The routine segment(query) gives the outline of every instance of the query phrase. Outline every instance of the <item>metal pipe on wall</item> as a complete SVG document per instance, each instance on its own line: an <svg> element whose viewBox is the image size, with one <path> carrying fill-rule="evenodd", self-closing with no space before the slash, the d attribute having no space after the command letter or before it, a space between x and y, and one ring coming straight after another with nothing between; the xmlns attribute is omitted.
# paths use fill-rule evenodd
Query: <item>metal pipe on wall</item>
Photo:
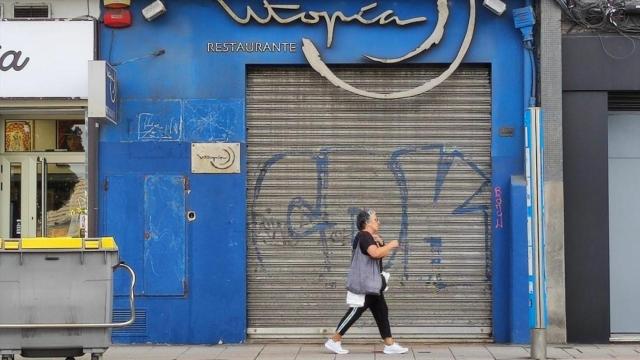
<svg viewBox="0 0 640 360"><path fill-rule="evenodd" d="M542 113L541 108L537 107L536 88L537 79L535 62L533 29L536 22L531 0L525 0L525 7L513 10L515 28L519 28L523 36L524 98L525 117L524 121L525 147L525 175L527 186L527 223L528 265L529 317L531 332L531 359L546 359L546 323L547 317L546 294L544 236L544 187L543 164L543 148Z"/></svg>
<svg viewBox="0 0 640 360"><path fill-rule="evenodd" d="M545 265L544 204L543 159L544 139L542 121L542 113L540 107L533 107L528 109L525 115L525 166L527 185L527 218L528 240L528 265L529 279L528 283L529 295L529 316L531 332L531 359L546 359L546 345L547 309Z"/></svg>

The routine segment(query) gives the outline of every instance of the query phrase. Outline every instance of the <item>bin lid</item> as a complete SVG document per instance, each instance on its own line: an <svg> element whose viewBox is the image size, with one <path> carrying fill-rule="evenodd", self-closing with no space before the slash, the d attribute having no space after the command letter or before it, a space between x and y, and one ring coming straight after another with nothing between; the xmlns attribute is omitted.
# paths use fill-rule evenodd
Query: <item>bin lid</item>
<svg viewBox="0 0 640 360"><path fill-rule="evenodd" d="M102 250L117 250L117 246L113 237L89 238L53 237L35 237L33 238L11 239L0 239L0 251L5 250L9 251L14 250Z"/></svg>

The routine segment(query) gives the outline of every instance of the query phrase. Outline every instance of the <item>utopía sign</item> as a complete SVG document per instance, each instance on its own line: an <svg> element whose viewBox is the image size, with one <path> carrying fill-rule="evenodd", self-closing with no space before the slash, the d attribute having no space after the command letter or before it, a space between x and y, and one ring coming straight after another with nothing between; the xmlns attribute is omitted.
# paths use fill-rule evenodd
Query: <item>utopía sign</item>
<svg viewBox="0 0 640 360"><path fill-rule="evenodd" d="M323 22L327 29L327 47L331 47L333 41L335 26L338 21L343 23L356 22L366 25L377 24L384 25L392 23L402 26L424 22L427 20L426 17L417 17L409 19L401 19L395 14L393 10L387 10L377 15L371 16L367 15L378 6L375 2L363 7L355 14L347 16L341 11L337 11L330 14L326 11L300 11L301 5L297 4L272 4L266 0L263 1L263 5L267 12L267 16L261 17L249 6L246 7L246 14L244 18L239 16L228 6L224 0L218 0L218 2L231 18L235 21L241 24L247 24L253 21L260 24L267 24L273 21L282 24L287 24L295 22L301 22L305 24L314 25ZM291 16L284 16L279 13L282 11L297 11L298 13Z"/></svg>
<svg viewBox="0 0 640 360"><path fill-rule="evenodd" d="M402 19L392 10L385 10L375 16L370 14L379 5L375 2L361 8L355 14L347 15L340 11L330 13L326 11L301 11L301 4L272 4L267 0L263 0L263 6L266 11L266 15L259 16L251 6L246 6L245 16L241 16L223 0L217 0L218 4L222 7L231 19L240 24L248 24L252 22L263 25L267 25L273 22L284 24L299 22L309 25L324 23L327 29L327 48L331 47L333 41L336 23L340 22L344 23L355 22L365 25L377 24L381 25L394 24L400 26L422 23L427 21L427 17L418 17ZM457 54L445 71L435 78L430 79L423 84L414 88L390 93L377 93L358 88L342 80L328 67L316 45L308 38L302 38L302 50L307 61L318 73L337 86L358 95L380 99L393 99L411 97L424 93L439 85L455 71L462 61L470 45L475 27L475 19L476 13L475 0L469 0L469 15L467 29ZM399 63L420 55L439 43L443 39L445 26L449 17L449 7L448 0L437 0L437 21L434 29L417 48L399 57L393 58L385 58L365 55L370 61L386 64Z"/></svg>

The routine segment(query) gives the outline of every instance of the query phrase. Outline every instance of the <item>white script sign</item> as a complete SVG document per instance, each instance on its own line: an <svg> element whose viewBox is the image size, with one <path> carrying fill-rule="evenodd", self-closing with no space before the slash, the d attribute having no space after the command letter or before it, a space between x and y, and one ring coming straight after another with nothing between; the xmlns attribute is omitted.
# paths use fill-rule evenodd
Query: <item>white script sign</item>
<svg viewBox="0 0 640 360"><path fill-rule="evenodd" d="M355 22L365 25L377 24L382 25L392 24L403 26L420 23L428 21L426 17L416 17L402 20L393 10L388 9L377 15L372 15L372 11L378 8L378 3L374 2L361 8L356 14L346 15L340 11L330 13L326 11L301 11L301 4L272 4L267 0L263 0L263 6L267 13L263 18L250 6L246 6L244 17L235 12L224 0L216 1L233 20L240 24L246 24L253 22L264 25L274 22L281 24L299 22L309 25L324 23L327 29L327 48L331 47L337 22L346 23ZM327 66L314 42L307 38L302 38L302 49L306 59L313 69L333 84L345 90L361 96L379 99L395 99L416 96L428 91L442 83L457 69L466 54L472 40L476 18L475 0L469 0L469 16L466 33L457 54L450 64L448 68L435 78L428 80L421 85L410 89L389 93L381 93L369 91L355 87L340 78ZM425 52L440 42L443 37L445 26L449 17L449 0L437 0L438 15L433 33L427 34L423 42L415 49L399 57L393 58L387 58L365 55L371 61L388 64L397 63L408 60ZM291 15L291 11L297 11L297 14Z"/></svg>
<svg viewBox="0 0 640 360"><path fill-rule="evenodd" d="M87 98L88 90L88 60L94 60L94 21L0 21L0 98Z"/></svg>

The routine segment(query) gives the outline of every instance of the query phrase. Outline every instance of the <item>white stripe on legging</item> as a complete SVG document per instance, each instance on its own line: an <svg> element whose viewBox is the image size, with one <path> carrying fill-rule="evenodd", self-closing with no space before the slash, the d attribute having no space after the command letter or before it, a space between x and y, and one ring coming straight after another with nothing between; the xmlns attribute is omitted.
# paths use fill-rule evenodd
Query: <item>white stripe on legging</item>
<svg viewBox="0 0 640 360"><path fill-rule="evenodd" d="M357 307L354 307L352 311L347 318L345 318L344 322L338 327L337 332L340 333L345 326L346 326L356 313L358 309Z"/></svg>

